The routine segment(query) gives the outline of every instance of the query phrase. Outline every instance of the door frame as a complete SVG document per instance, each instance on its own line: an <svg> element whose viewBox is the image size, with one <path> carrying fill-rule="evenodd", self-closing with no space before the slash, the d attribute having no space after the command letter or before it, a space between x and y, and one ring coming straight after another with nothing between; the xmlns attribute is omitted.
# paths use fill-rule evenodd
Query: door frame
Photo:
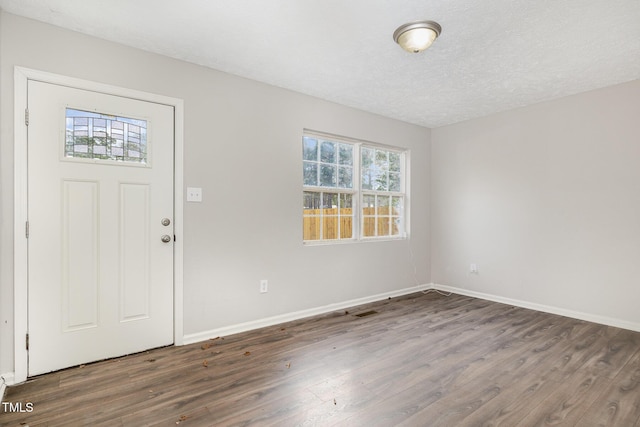
<svg viewBox="0 0 640 427"><path fill-rule="evenodd" d="M174 107L174 233L176 237L174 244L174 273L173 282L174 290L173 329L174 345L182 345L184 340L183 323L183 212L184 205L183 194L184 170L183 163L184 101L180 99L51 73L17 66L14 69L14 248L14 384L26 381L28 373L28 352L26 348L26 338L28 331L28 249L26 233L26 225L28 217L28 174L27 127L25 121L28 97L27 89L29 80L65 86L166 105Z"/></svg>

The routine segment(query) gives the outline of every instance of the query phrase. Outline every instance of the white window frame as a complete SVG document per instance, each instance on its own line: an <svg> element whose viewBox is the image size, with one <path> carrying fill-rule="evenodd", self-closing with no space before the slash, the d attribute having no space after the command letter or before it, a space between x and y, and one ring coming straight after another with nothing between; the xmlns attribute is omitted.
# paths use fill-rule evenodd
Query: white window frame
<svg viewBox="0 0 640 427"><path fill-rule="evenodd" d="M303 245L319 245L396 240L403 240L408 238L409 234L409 171L410 151L404 148L320 132L305 129L301 139L307 137L339 143L352 145L354 149L353 156L353 188L348 188L304 185L304 179L302 187L303 197L305 192L345 194L352 194L352 227L352 238L347 238L308 240L303 240ZM361 173L362 147L394 152L401 156L400 167L400 191L365 190L361 188ZM399 235L364 236L364 224L363 201L365 195L401 197L403 201L400 210L400 231ZM378 223L376 214L373 218L377 229Z"/></svg>

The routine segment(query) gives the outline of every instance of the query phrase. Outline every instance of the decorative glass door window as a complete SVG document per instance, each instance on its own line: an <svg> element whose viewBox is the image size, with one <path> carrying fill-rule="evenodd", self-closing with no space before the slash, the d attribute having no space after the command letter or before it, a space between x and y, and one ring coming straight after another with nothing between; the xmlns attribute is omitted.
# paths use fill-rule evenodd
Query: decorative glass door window
<svg viewBox="0 0 640 427"><path fill-rule="evenodd" d="M65 157L77 159L94 159L121 162L127 162L141 164L147 164L147 121L143 120L66 108L66 120Z"/></svg>

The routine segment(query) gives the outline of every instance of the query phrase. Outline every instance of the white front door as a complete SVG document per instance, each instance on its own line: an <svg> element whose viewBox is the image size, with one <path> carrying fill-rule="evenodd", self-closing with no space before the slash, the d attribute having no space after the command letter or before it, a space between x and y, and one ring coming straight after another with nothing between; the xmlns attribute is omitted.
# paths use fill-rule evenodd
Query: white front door
<svg viewBox="0 0 640 427"><path fill-rule="evenodd" d="M174 109L170 106L30 80L28 84L28 225L28 322L29 344L28 374L33 375L173 343L173 195Z"/></svg>

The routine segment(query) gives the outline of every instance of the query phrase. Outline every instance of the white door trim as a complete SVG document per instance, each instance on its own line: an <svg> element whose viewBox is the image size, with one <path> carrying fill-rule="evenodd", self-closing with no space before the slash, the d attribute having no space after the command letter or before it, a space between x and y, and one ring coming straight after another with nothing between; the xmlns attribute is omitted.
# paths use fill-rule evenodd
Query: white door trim
<svg viewBox="0 0 640 427"><path fill-rule="evenodd" d="M176 238L174 246L174 345L183 344L183 207L183 149L184 103L182 99L174 98L55 74L21 67L15 67L14 74L14 240L14 383L26 382L28 370L28 354L25 341L28 330L28 256L25 229L28 216L27 159L27 128L25 124L25 111L27 107L27 80L34 80L130 98L172 106L175 113L174 136L174 231Z"/></svg>

